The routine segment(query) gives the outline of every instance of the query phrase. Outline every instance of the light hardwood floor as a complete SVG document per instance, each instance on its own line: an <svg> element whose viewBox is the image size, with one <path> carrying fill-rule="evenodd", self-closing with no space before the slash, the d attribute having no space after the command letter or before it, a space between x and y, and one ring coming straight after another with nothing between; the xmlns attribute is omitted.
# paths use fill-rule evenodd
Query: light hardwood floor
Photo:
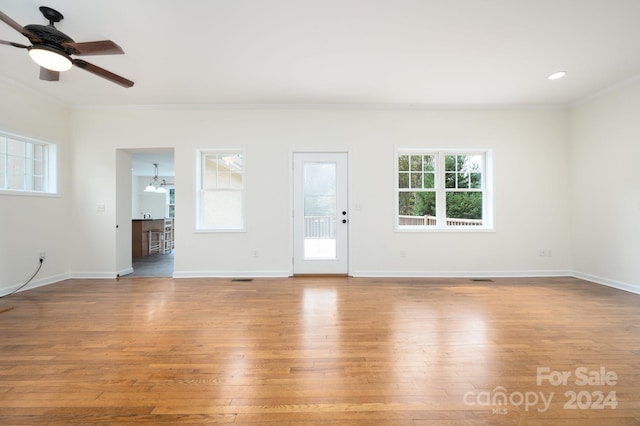
<svg viewBox="0 0 640 426"><path fill-rule="evenodd" d="M508 425L640 425L640 296L571 278L497 279L493 282L477 282L467 279L385 279L301 277L285 279L255 279L251 282L216 279L124 278L117 280L72 280L19 293L0 303L0 324L0 424L211 423L261 424ZM581 385L582 375L604 383ZM566 383L549 383L568 371Z"/></svg>

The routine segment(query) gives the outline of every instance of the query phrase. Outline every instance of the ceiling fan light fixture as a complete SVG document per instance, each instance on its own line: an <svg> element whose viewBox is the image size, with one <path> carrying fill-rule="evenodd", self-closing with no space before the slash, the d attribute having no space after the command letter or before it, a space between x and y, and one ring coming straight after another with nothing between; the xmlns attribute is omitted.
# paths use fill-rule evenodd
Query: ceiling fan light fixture
<svg viewBox="0 0 640 426"><path fill-rule="evenodd" d="M63 52L61 52L56 49L43 45L36 45L29 48L29 55L37 64L52 71L66 71L70 69L73 64L70 57Z"/></svg>

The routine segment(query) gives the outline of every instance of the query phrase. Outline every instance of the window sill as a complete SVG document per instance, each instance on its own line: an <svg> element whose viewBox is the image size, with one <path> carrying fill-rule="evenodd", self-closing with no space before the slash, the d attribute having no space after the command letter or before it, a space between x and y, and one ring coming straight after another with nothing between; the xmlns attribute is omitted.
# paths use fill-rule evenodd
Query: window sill
<svg viewBox="0 0 640 426"><path fill-rule="evenodd" d="M450 227L446 228L438 227L395 227L395 232L404 233L492 233L496 232L495 228L491 227Z"/></svg>
<svg viewBox="0 0 640 426"><path fill-rule="evenodd" d="M247 233L246 229L195 229L194 228L193 233L198 234L219 233Z"/></svg>
<svg viewBox="0 0 640 426"><path fill-rule="evenodd" d="M7 195L23 196L44 197L49 197L56 198L62 196L57 192L40 192L34 191L12 190L0 189L0 196Z"/></svg>

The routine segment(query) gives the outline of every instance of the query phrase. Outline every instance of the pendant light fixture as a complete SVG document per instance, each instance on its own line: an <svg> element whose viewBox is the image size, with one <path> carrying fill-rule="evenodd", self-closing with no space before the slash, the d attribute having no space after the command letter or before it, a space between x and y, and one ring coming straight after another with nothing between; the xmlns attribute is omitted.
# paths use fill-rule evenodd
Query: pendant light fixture
<svg viewBox="0 0 640 426"><path fill-rule="evenodd" d="M154 176L147 187L144 190L144 192L153 193L165 193L167 192L165 188L166 185L174 185L171 183L167 183L165 179L159 179L158 174L158 164L153 162L154 168Z"/></svg>

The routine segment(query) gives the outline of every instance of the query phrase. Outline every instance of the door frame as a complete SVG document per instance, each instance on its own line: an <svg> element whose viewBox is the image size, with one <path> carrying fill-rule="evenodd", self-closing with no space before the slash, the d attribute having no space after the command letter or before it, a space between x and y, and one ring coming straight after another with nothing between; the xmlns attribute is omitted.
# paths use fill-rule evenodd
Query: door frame
<svg viewBox="0 0 640 426"><path fill-rule="evenodd" d="M131 218L132 214L132 176L131 172L132 162L132 156L131 152L123 149L116 149L116 183L115 217L116 221L115 228L115 237L116 241L115 252L116 277L127 275L133 272L132 261L132 246L131 242L132 224Z"/></svg>
<svg viewBox="0 0 640 426"><path fill-rule="evenodd" d="M351 152L347 149L323 149L301 148L290 149L289 158L289 251L289 277L294 276L294 259L295 255L294 242L295 235L294 212L294 180L295 154L346 154L347 158L347 205L348 217L350 222L347 228L347 276L352 276L352 248L351 211L352 176L351 175ZM337 274L326 273L328 274L313 274L316 275L325 275L329 276Z"/></svg>
<svg viewBox="0 0 640 426"><path fill-rule="evenodd" d="M176 161L175 158L176 149L174 146L166 147L157 147L120 148L116 148L116 181L126 179L127 184L116 185L116 209L119 209L118 204L122 204L128 211L126 221L123 214L120 219L116 218L118 227L116 229L119 233L117 237L116 246L116 250L114 259L117 265L124 264L126 268L118 267L117 275L124 275L133 273L132 238L132 220L135 214L132 210L133 208L133 180L138 178L133 176L132 169L132 163L136 154L156 154L161 155L170 152L172 153L174 170ZM175 276L175 262L174 269L171 276ZM177 258L177 254L174 250L174 259ZM123 213L123 210L116 210ZM122 165L126 162L126 167ZM123 257L127 256L128 260Z"/></svg>

